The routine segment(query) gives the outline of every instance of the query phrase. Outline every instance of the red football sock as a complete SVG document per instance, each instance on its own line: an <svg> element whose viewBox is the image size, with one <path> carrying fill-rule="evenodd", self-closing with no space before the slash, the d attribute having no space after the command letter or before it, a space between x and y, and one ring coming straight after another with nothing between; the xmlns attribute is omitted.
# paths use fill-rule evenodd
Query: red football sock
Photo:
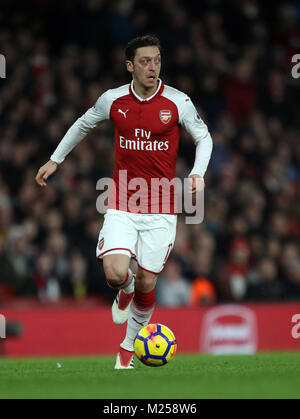
<svg viewBox="0 0 300 419"><path fill-rule="evenodd" d="M135 288L135 293L134 300L133 300L135 304L139 309L143 310L147 310L151 308L155 305L155 289L154 289L151 291L146 293L139 291L136 289Z"/></svg>

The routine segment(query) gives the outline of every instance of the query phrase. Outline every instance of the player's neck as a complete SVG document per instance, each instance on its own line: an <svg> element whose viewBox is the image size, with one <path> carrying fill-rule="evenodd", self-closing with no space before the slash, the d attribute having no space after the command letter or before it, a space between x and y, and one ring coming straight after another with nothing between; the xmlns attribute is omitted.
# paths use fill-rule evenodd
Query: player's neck
<svg viewBox="0 0 300 419"><path fill-rule="evenodd" d="M155 86L148 88L147 87L142 85L135 80L133 80L133 87L134 91L137 95L143 99L146 99L152 96L156 91L159 85L159 81L157 81L157 83Z"/></svg>

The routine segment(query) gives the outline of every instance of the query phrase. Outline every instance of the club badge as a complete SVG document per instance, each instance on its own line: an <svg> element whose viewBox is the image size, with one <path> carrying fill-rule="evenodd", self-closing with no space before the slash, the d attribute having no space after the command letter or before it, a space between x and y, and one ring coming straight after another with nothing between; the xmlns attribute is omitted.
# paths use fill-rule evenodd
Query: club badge
<svg viewBox="0 0 300 419"><path fill-rule="evenodd" d="M172 112L169 110L161 110L160 113L160 120L165 124L169 123L171 120L172 116Z"/></svg>

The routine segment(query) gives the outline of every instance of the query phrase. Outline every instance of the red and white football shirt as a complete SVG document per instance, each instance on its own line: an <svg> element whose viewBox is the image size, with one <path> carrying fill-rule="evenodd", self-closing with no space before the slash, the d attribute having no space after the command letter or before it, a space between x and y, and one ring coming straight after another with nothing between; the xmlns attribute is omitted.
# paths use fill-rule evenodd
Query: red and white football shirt
<svg viewBox="0 0 300 419"><path fill-rule="evenodd" d="M190 174L196 173L203 177L211 155L212 143L207 127L198 114L190 99L186 94L166 85L160 79L158 88L152 96L146 99L140 98L134 91L133 82L115 89L110 89L100 96L95 105L73 124L64 137L51 157L54 162L61 163L65 157L82 138L92 129L104 121L111 120L115 127L115 165L113 178L116 189L112 188L109 199L109 208L132 212L129 203L137 197L139 213L176 213L174 202L175 191L169 184L175 177L176 163L180 134L180 124L189 132L200 149L196 151L196 159L194 168ZM166 186L159 187L159 181L163 179L168 182L161 182Z"/></svg>

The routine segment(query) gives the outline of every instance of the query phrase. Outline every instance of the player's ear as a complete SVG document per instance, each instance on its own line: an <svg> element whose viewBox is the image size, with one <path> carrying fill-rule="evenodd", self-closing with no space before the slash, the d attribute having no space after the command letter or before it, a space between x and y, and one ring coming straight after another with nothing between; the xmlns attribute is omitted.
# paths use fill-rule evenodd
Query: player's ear
<svg viewBox="0 0 300 419"><path fill-rule="evenodd" d="M133 62L129 60L126 60L125 63L127 70L128 71L131 73L133 73L134 69Z"/></svg>

